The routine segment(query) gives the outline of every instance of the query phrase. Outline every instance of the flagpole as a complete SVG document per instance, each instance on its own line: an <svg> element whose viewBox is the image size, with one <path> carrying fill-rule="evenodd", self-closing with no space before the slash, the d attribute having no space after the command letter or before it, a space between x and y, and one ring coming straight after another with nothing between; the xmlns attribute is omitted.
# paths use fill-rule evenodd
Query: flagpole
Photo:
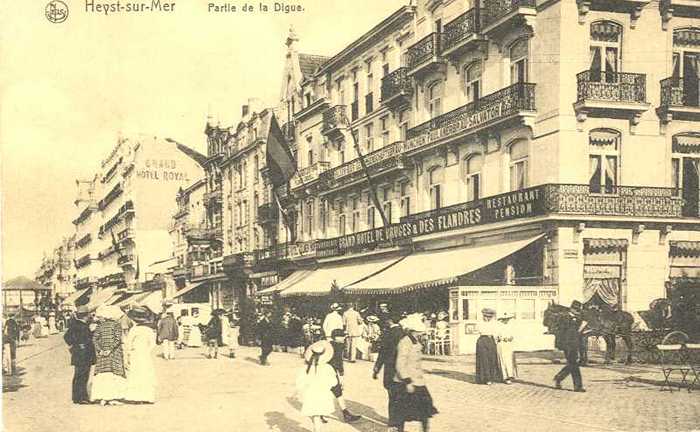
<svg viewBox="0 0 700 432"><path fill-rule="evenodd" d="M365 162L364 157L361 151L360 146L355 135L351 129L350 134L362 168L366 178L370 190L369 193L372 200L382 219L383 224L386 228L390 223L387 218L377 196L377 191L373 183Z"/></svg>

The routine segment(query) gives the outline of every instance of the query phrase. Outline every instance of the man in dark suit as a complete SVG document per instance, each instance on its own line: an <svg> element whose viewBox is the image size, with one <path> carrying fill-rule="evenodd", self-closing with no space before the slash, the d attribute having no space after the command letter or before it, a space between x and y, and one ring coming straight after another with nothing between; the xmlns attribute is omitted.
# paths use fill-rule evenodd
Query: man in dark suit
<svg viewBox="0 0 700 432"><path fill-rule="evenodd" d="M90 311L84 306L80 306L76 312L75 318L69 323L69 327L64 336L65 342L70 346L71 358L71 365L74 366L74 375L72 385L72 401L76 404L85 404L89 403L89 398L87 388L91 366L95 363L96 359L92 336L87 319Z"/></svg>
<svg viewBox="0 0 700 432"><path fill-rule="evenodd" d="M379 372L384 368L383 384L388 394L388 426L391 428L398 428L399 424L396 418L395 411L396 400L402 384L395 382L394 378L396 371L397 348L400 340L404 335L404 331L398 323L400 319L400 314L393 312L389 312L384 317L384 327L380 341L380 346L377 360L374 366L373 374L373 378L377 379Z"/></svg>
<svg viewBox="0 0 700 432"><path fill-rule="evenodd" d="M585 392L583 386L579 363L579 356L582 340L582 331L586 327L586 323L582 318L581 304L576 301L572 304L569 318L562 321L555 336L555 347L563 351L566 359L566 365L554 377L555 386L558 390L562 388L561 383L569 374L572 378L575 392Z"/></svg>

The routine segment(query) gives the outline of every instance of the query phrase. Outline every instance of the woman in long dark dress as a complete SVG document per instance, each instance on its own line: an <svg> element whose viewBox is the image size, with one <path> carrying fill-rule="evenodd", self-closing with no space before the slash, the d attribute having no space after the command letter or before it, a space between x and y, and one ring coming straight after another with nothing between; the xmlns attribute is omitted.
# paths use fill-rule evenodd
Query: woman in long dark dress
<svg viewBox="0 0 700 432"><path fill-rule="evenodd" d="M476 347L476 383L489 385L493 383L502 381L501 371L498 360L497 346L495 341L495 337L498 333L498 326L495 320L496 311L490 308L486 308L482 310L483 321L478 326L480 336L477 340Z"/></svg>

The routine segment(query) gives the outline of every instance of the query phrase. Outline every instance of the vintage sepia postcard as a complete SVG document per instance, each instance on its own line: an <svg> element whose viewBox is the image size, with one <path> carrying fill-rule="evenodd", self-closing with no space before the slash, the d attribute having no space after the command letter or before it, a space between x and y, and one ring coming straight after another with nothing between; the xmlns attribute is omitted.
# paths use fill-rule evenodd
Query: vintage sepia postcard
<svg viewBox="0 0 700 432"><path fill-rule="evenodd" d="M700 0L0 0L0 273L2 305L2 429L9 431L181 432L224 429L251 432L558 431L698 431L700 415Z"/></svg>

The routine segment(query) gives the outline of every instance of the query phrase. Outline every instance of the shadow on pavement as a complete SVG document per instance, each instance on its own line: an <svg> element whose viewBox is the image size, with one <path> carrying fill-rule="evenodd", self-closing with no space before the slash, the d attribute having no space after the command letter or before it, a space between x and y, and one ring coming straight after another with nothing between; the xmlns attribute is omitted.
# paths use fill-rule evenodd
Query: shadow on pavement
<svg viewBox="0 0 700 432"><path fill-rule="evenodd" d="M375 409L369 406L353 401L347 400L348 409L354 414L361 415L363 419L355 423L350 424L351 426L360 431L364 432L383 431L387 429L388 420L386 417L379 415Z"/></svg>
<svg viewBox="0 0 700 432"><path fill-rule="evenodd" d="M260 365L260 360L259 358L249 357L251 356L248 356L244 357L244 360L251 363L258 365Z"/></svg>
<svg viewBox="0 0 700 432"><path fill-rule="evenodd" d="M556 388L552 385L548 385L529 381L523 380L519 378L518 378L513 381L517 384L519 384L533 387L550 389L555 390Z"/></svg>
<svg viewBox="0 0 700 432"><path fill-rule="evenodd" d="M475 375L457 371L446 370L440 369L433 369L425 372L434 375L442 376L446 378L473 384L477 384L476 383Z"/></svg>
<svg viewBox="0 0 700 432"><path fill-rule="evenodd" d="M271 412L265 413L265 420L268 426L271 431L288 432L308 432L311 430L304 427L298 422L294 420L287 418L285 414L280 412L275 411Z"/></svg>
<svg viewBox="0 0 700 432"><path fill-rule="evenodd" d="M21 367L17 367L14 375L3 375L2 384L2 393L15 392L21 388L28 387L22 383L22 376L26 374L25 369Z"/></svg>

